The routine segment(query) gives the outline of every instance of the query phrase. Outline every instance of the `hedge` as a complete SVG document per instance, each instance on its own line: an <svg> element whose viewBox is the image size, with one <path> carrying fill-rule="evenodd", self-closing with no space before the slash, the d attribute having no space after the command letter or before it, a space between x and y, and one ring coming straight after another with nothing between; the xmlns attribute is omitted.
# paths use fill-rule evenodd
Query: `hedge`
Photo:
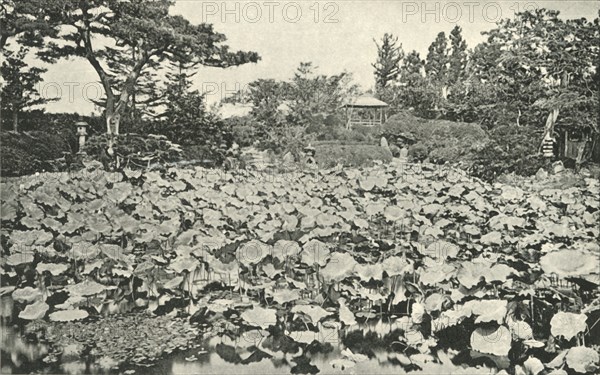
<svg viewBox="0 0 600 375"><path fill-rule="evenodd" d="M51 171L56 171L65 168L57 166L61 163L57 159L65 158L65 152L73 156L73 150L70 143L70 139L60 134L41 131L34 131L17 133L10 131L6 131L1 134L2 140L2 145L0 153L0 176L12 177L32 174L36 172Z"/></svg>
<svg viewBox="0 0 600 375"><path fill-rule="evenodd" d="M401 137L412 139L414 143L409 146L409 154L417 160L429 159L430 162L442 164L446 162L465 162L469 163L474 159L476 154L484 148L488 141L488 137L485 130L477 124L471 123L454 122L445 120L430 120L419 118L407 112L403 112L393 116L383 125L382 134L389 138Z"/></svg>
<svg viewBox="0 0 600 375"><path fill-rule="evenodd" d="M173 162L181 161L183 151L180 146L169 141L165 136L149 134L145 135L130 133L116 136L113 148L115 155L121 158L120 167L126 166L133 169L142 169L146 168L152 164L163 164ZM105 134L90 136L85 145L84 150L89 158L99 161L104 165L105 169L114 168L115 157L108 155L106 151L109 143L109 136Z"/></svg>
<svg viewBox="0 0 600 375"><path fill-rule="evenodd" d="M325 143L319 143L315 144L315 159L318 165L322 168L330 168L340 164L347 166L367 166L371 165L376 161L390 162L393 156L389 150L378 145L352 144L337 144L330 141Z"/></svg>

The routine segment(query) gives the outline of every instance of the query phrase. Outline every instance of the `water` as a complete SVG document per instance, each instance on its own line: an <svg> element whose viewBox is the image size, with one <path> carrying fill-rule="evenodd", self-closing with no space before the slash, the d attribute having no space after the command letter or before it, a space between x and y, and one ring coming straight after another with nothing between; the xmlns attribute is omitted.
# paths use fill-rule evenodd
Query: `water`
<svg viewBox="0 0 600 375"><path fill-rule="evenodd" d="M430 355L420 353L400 342L399 327L397 323L391 324L384 319L376 319L363 324L341 329L322 327L320 332L314 332L315 341L304 348L291 338L289 332L246 331L221 333L211 337L199 338L197 347L165 356L150 367L123 366L113 369L114 363L87 355L83 357L76 351L70 352L69 348L57 357L58 361L51 363L43 360L51 353L51 348L30 333L25 334L23 326L15 325L15 310L10 298L2 297L1 373L94 374L114 374L135 371L135 374L279 374L302 373L339 374L394 374L410 372L416 374L438 374L459 373L486 374L493 373L488 367L472 367L474 356L449 349L437 352L437 359ZM488 358L478 364L490 363Z"/></svg>

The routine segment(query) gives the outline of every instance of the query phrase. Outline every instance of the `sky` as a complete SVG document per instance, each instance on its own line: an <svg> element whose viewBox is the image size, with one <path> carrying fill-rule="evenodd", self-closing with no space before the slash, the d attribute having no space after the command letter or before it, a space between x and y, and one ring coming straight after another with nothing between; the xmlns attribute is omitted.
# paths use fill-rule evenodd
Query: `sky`
<svg viewBox="0 0 600 375"><path fill-rule="evenodd" d="M218 1L178 0L171 13L182 15L194 24L204 22L213 24L216 31L226 35L231 50L257 51L262 58L258 63L225 69L201 68L194 78L194 87L205 93L208 104L213 104L237 90L245 88L248 83L260 78L290 79L300 62L312 62L321 74L337 74L345 71L351 73L355 82L365 91L374 87L373 69L371 65L376 60L377 48L373 39L380 39L386 32L396 35L405 51L417 50L424 59L428 47L440 31L449 33L456 24L460 26L469 49L486 39L480 32L493 28L498 20L513 16L516 11L535 8L559 9L561 17L567 19L584 17L590 20L598 16L600 1L474 1L404 1L400 0L372 1L270 1ZM95 72L87 61L79 59L69 59L50 66L40 86L40 92L46 97L59 99L46 105L48 112L75 112L88 115L96 110L91 100L103 95Z"/></svg>

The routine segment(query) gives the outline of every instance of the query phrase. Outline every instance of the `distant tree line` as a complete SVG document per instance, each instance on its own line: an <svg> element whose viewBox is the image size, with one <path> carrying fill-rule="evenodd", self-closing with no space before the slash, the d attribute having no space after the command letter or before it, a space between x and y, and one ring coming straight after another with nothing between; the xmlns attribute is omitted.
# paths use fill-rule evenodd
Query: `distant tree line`
<svg viewBox="0 0 600 375"><path fill-rule="evenodd" d="M543 127L547 124L549 116L559 125L589 127L599 132L598 123L600 76L600 34L599 19L589 20L584 19L562 20L557 11L540 9L517 14L514 18L501 20L492 30L483 32L487 39L470 50L463 38L461 27L455 26L448 35L441 31L429 47L427 55L424 59L415 51L405 53L397 37L386 33L378 44L378 55L374 65L377 96L391 105L393 111L412 109L418 116L479 123L490 129L499 125L513 125Z"/></svg>

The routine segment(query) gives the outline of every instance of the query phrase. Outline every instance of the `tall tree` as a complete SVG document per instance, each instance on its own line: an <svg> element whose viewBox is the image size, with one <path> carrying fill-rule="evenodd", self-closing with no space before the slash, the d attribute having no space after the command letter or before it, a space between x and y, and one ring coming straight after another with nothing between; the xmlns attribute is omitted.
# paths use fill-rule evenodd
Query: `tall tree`
<svg viewBox="0 0 600 375"><path fill-rule="evenodd" d="M284 114L280 112L280 106L283 102L285 93L285 86L283 82L280 82L273 79L261 79L251 82L248 86L248 100L252 105L251 115L259 121L270 123L277 123L283 118Z"/></svg>
<svg viewBox="0 0 600 375"><path fill-rule="evenodd" d="M497 85L501 85L506 95L506 101L512 104L513 118L528 125L541 126L547 122L547 116L558 110L556 121L566 120L576 126L584 125L581 120L586 119L584 124L598 130L597 122L585 115L587 106L595 108L592 104L597 96L593 88L594 74L600 37L597 21L591 22L585 19L565 20L559 18L559 12L545 9L518 13L514 19L506 19L499 23L496 28L484 33L489 38L483 46L487 51L480 50L480 55L484 55L488 58L477 60L490 68ZM567 112L579 111L579 115L563 117L562 111ZM483 74L482 79L489 79L489 72ZM473 67L483 73L485 69Z"/></svg>
<svg viewBox="0 0 600 375"><path fill-rule="evenodd" d="M160 73L165 59L151 59L142 70L131 91L129 100L123 113L123 117L129 120L133 123L139 123L143 116L155 117L159 114L157 108L164 105L166 90L163 83L164 79ZM109 71L111 72L115 86L120 87L132 72L139 52L136 46L118 46L114 48L107 46L106 63ZM103 98L95 103L104 108L106 107L106 98Z"/></svg>
<svg viewBox="0 0 600 375"><path fill-rule="evenodd" d="M44 48L44 37L57 37L59 30L59 19L56 11L62 0L5 0L0 3L0 50L15 63L4 68L11 78L5 78L6 84L10 86L2 92L12 91L16 94L21 92L25 95L32 94L29 105L23 97L7 98L2 98L0 106L0 126L2 122L2 108L17 108L17 112L12 111L14 129L18 129L18 117L21 110L35 104L40 98L36 93L31 91L27 82L37 82L41 80L40 76L45 70L37 68L31 68L21 61L15 61L14 56L30 50L21 50L20 46L35 49L36 55L45 62L54 62L53 56ZM13 51L6 51L10 43ZM18 79L19 75L23 75L23 79Z"/></svg>
<svg viewBox="0 0 600 375"><path fill-rule="evenodd" d="M449 84L453 84L465 76L468 56L467 55L467 45L462 36L462 29L457 25L452 30L449 37L451 46L450 48L449 65Z"/></svg>
<svg viewBox="0 0 600 375"><path fill-rule="evenodd" d="M438 82L445 83L447 82L447 77L449 61L448 54L448 41L444 32L440 32L430 46L429 45L426 61L426 68L427 76Z"/></svg>
<svg viewBox="0 0 600 375"><path fill-rule="evenodd" d="M118 134L120 120L128 105L136 83L145 67L153 60L168 58L189 56L205 66L224 68L258 61L259 57L255 52L230 52L228 46L221 44L227 40L224 35L214 31L211 25L206 24L194 25L181 16L169 15L169 8L175 3L170 0L145 1L141 0L120 1L114 0L62 0L63 4L61 16L63 25L69 26L61 36L63 43L53 45L53 49L59 56L79 56L87 59L98 75L105 92L105 115L108 134ZM137 52L131 70L123 81L115 80L107 65L106 60L111 44L136 48Z"/></svg>
<svg viewBox="0 0 600 375"><path fill-rule="evenodd" d="M372 65L375 70L376 91L380 91L385 88L391 82L396 81L400 73L400 65L404 55L401 45L397 45L399 39L391 34L385 33L379 45L375 39L374 41L377 47L378 56L376 62Z"/></svg>
<svg viewBox="0 0 600 375"><path fill-rule="evenodd" d="M354 95L358 92L357 86L352 83L352 74L345 72L331 76L315 73L316 69L311 62L303 62L297 69L291 82L287 83L285 89L285 97L289 104L291 113L288 117L292 122L305 123L315 116L322 116L337 112L346 99Z"/></svg>
<svg viewBox="0 0 600 375"><path fill-rule="evenodd" d="M418 52L412 50L403 60L399 82L399 93L396 106L404 109L411 108L415 110L418 115L425 117L429 117L432 109L437 106L439 99L439 95L435 86L432 82L433 80L428 78L426 72L426 62L422 60Z"/></svg>
<svg viewBox="0 0 600 375"><path fill-rule="evenodd" d="M47 70L41 68L28 66L24 61L29 49L22 45L18 51L11 51L7 49L2 51L4 58L0 67L0 72L4 80L1 93L2 99L1 106L1 110L11 113L13 129L15 131L19 131L19 116L23 110L32 106L47 103L48 99L41 96L38 90L38 84L42 81L41 74Z"/></svg>
<svg viewBox="0 0 600 375"><path fill-rule="evenodd" d="M413 50L404 58L401 68L400 81L406 84L410 84L416 80L426 77L423 73L425 67L420 55L417 51Z"/></svg>

